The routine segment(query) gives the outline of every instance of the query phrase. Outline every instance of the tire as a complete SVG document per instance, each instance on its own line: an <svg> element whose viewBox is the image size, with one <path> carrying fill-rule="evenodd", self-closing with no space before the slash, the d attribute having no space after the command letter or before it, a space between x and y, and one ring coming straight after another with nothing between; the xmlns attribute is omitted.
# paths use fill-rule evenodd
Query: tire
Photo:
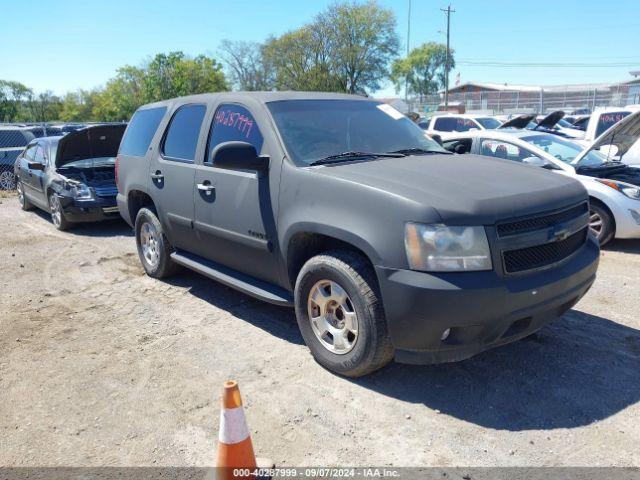
<svg viewBox="0 0 640 480"><path fill-rule="evenodd" d="M0 190L14 190L16 187L16 176L11 170L6 170L0 173Z"/></svg>
<svg viewBox="0 0 640 480"><path fill-rule="evenodd" d="M146 273L151 277L159 279L165 278L170 276L177 272L180 268L170 257L173 249L168 240L164 234L162 226L153 207L149 207L140 209L135 220L135 233L137 249L140 260Z"/></svg>
<svg viewBox="0 0 640 480"><path fill-rule="evenodd" d="M330 371L349 377L357 377L365 375L381 368L393 359L393 347L388 336L386 320L375 274L368 261L359 254L347 251L332 251L314 257L306 262L298 275L295 288L295 307L297 321L306 344L317 362ZM355 314L356 334L349 330L347 323L353 324L353 314ZM312 318L331 318L331 322L312 321ZM320 300L318 304L312 299L316 297ZM327 328L332 330L321 334ZM337 304L334 298L341 299ZM331 332L339 332L335 336Z"/></svg>
<svg viewBox="0 0 640 480"><path fill-rule="evenodd" d="M610 212L601 205L592 201L590 205L590 215L589 226L590 230L597 238L601 246L603 246L613 238L615 234L615 222Z"/></svg>
<svg viewBox="0 0 640 480"><path fill-rule="evenodd" d="M57 230L62 231L66 231L72 227L73 223L67 220L62 209L60 202L59 196L55 193L49 193L48 200L52 221Z"/></svg>
<svg viewBox="0 0 640 480"><path fill-rule="evenodd" d="M34 206L26 197L24 193L24 187L21 181L18 179L16 183L16 188L18 195L18 200L22 210L26 211L33 210Z"/></svg>

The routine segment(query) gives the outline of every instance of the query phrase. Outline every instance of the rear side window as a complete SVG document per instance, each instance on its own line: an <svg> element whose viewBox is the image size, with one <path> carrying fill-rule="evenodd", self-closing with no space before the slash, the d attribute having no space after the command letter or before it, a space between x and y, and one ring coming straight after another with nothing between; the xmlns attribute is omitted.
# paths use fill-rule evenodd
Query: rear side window
<svg viewBox="0 0 640 480"><path fill-rule="evenodd" d="M120 145L119 154L130 156L142 157L146 154L155 133L166 111L166 107L158 107L149 109L139 110L134 114L131 120Z"/></svg>
<svg viewBox="0 0 640 480"><path fill-rule="evenodd" d="M22 131L15 129L17 130L0 130L0 148L17 147L22 147L26 146L33 137L28 138L24 135Z"/></svg>
<svg viewBox="0 0 640 480"><path fill-rule="evenodd" d="M212 129L209 142L208 155L212 152L215 147L221 143L231 141L242 141L247 142L254 146L257 152L260 153L263 145L264 139L252 114L244 106L233 104L222 104L216 111L212 124Z"/></svg>
<svg viewBox="0 0 640 480"><path fill-rule="evenodd" d="M194 161L201 127L206 111L206 105L186 105L179 108L174 115L168 128L164 143L163 154L168 157L175 159L190 161Z"/></svg>

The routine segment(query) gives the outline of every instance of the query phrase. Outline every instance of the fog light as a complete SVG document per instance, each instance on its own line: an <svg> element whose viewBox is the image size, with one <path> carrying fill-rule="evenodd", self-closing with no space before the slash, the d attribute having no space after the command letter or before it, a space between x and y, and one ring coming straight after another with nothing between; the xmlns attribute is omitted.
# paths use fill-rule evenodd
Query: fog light
<svg viewBox="0 0 640 480"><path fill-rule="evenodd" d="M447 339L449 337L451 330L452 329L448 328L442 333L441 337L441 341L443 341Z"/></svg>
<svg viewBox="0 0 640 480"><path fill-rule="evenodd" d="M632 210L630 209L629 211L637 224L640 225L640 212L639 212L636 210Z"/></svg>

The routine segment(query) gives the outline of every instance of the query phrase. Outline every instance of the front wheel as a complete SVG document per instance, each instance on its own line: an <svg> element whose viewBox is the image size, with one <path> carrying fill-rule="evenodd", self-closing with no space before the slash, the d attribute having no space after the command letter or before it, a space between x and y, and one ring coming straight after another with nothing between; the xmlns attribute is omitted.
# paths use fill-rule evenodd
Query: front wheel
<svg viewBox="0 0 640 480"><path fill-rule="evenodd" d="M381 368L393 358L393 348L388 335L386 321L375 275L368 261L359 254L346 251L335 251L313 257L305 263L298 276L295 288L295 304L297 320L303 337L316 361L329 370L350 377L362 376Z"/></svg>
<svg viewBox="0 0 640 480"><path fill-rule="evenodd" d="M590 211L589 228L602 246L609 242L613 238L615 231L614 219L608 210L597 204L591 202Z"/></svg>
<svg viewBox="0 0 640 480"><path fill-rule="evenodd" d="M147 275L158 279L167 277L175 273L180 268L171 258L172 247L164 234L162 226L155 211L151 208L143 208L137 213L135 224L135 232L137 248L140 260Z"/></svg>
<svg viewBox="0 0 640 480"><path fill-rule="evenodd" d="M67 220L62 209L59 196L52 192L49 196L49 204L52 221L57 230L63 231L68 230L73 224Z"/></svg>

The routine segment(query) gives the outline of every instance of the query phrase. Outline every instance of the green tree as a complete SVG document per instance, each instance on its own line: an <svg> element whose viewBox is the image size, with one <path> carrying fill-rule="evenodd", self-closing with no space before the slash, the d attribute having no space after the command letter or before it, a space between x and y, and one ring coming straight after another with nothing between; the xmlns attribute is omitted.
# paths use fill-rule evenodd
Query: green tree
<svg viewBox="0 0 640 480"><path fill-rule="evenodd" d="M409 94L418 95L421 99L427 95L436 93L439 89L444 88L445 82L446 52L446 45L433 42L428 42L416 48L412 49L406 58L398 59L393 63L391 77L398 92L406 86ZM455 67L455 62L452 49L450 52L449 72Z"/></svg>
<svg viewBox="0 0 640 480"><path fill-rule="evenodd" d="M12 122L16 121L25 103L33 94L32 90L19 82L0 80L0 121L8 122Z"/></svg>
<svg viewBox="0 0 640 480"><path fill-rule="evenodd" d="M145 73L141 68L130 66L126 66L118 69L116 77L108 81L104 89L97 95L96 102L92 109L92 116L103 121L119 121L128 120L139 106L145 103L144 90Z"/></svg>
<svg viewBox="0 0 640 480"><path fill-rule="evenodd" d="M226 64L232 84L241 91L267 91L272 89L274 84L274 80L271 67L264 52L264 45L256 42L236 41L222 40L219 48L223 62Z"/></svg>
<svg viewBox="0 0 640 480"><path fill-rule="evenodd" d="M172 52L168 54L157 54L143 69L142 91L145 102L153 102L180 96L202 93L228 90L228 86L221 66L215 59L202 55L196 57L192 59L186 57L183 52Z"/></svg>
<svg viewBox="0 0 640 480"><path fill-rule="evenodd" d="M381 82L389 76L389 65L398 52L400 42L396 30L396 20L393 11L382 8L373 0L363 4L359 4L351 1L334 4L316 17L313 28L326 39L331 69L339 80L342 90L351 93L362 93L379 89Z"/></svg>
<svg viewBox="0 0 640 480"><path fill-rule="evenodd" d="M75 122L98 121L103 119L95 117L93 112L94 108L98 102L100 91L96 89L92 90L81 90L74 92L70 92L63 96L59 119L66 122Z"/></svg>
<svg viewBox="0 0 640 480"><path fill-rule="evenodd" d="M331 69L326 41L313 26L308 26L287 33L277 38L273 37L267 40L264 49L265 62L274 70L274 86L281 90L338 91L344 91L338 78Z"/></svg>

